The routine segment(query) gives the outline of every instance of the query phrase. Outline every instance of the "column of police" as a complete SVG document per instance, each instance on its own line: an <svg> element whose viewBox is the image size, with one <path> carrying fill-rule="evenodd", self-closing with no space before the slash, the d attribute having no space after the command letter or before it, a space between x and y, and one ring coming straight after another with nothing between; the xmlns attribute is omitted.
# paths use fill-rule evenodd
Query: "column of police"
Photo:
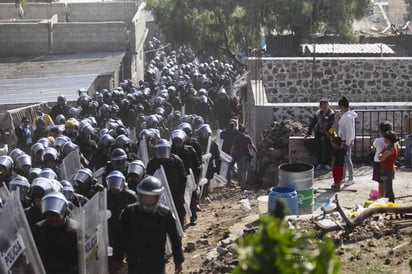
<svg viewBox="0 0 412 274"><path fill-rule="evenodd" d="M236 75L232 65L212 58L196 58L189 48L182 47L175 50L154 50L162 44L156 39L149 42L148 47L152 50L152 58L147 64L144 79L137 84L125 80L120 86L111 90L105 89L88 94L83 88L79 90L77 104L70 107L63 95L58 96L56 104L48 111L38 108L32 122L25 116L16 130L19 146L0 158L0 172L1 186L13 191L18 191L41 258L47 273L78 273L76 241L76 224L70 217L70 210L84 206L97 192L108 189L107 204L112 215L109 221L109 240L114 252L110 260L110 269L114 274L127 261L129 273L164 273L165 262L164 258L166 235L170 238L177 273L182 270L183 256L180 237L177 232L174 218L178 218L183 226L186 219L186 210L184 206L184 195L187 177L191 168L197 185L201 176L202 155L211 152L211 157L206 168L206 179L211 179L220 168L219 149L215 141L210 141L214 129L228 127L231 119L239 115L239 106L237 98L226 93ZM162 164L178 215L173 217L171 210L158 202L164 189L158 178L152 176ZM79 151L81 167L71 176L62 174L62 160L73 151ZM201 210L199 201L210 201L206 185L200 198L197 191L193 191L190 204L190 224L195 225L197 221L197 211ZM102 179L98 180L97 173Z"/></svg>

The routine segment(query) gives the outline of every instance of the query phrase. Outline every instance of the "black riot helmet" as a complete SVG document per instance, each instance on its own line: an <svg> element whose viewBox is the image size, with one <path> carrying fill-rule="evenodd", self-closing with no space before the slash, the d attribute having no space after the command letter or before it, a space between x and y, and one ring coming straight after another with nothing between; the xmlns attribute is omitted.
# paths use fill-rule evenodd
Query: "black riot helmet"
<svg viewBox="0 0 412 274"><path fill-rule="evenodd" d="M144 179L138 184L136 189L138 196L139 208L143 211L147 213L151 213L155 212L159 204L161 194L163 193L164 189L160 180L153 176L149 176Z"/></svg>

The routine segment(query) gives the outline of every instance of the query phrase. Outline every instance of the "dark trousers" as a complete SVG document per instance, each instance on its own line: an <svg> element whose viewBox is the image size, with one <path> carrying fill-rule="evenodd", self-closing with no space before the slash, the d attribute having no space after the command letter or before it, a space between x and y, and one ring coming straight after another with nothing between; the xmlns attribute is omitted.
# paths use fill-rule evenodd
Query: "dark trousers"
<svg viewBox="0 0 412 274"><path fill-rule="evenodd" d="M158 263L144 263L128 264L128 274L165 274L165 264L164 262L160 262Z"/></svg>
<svg viewBox="0 0 412 274"><path fill-rule="evenodd" d="M393 181L395 172L392 170L388 171L381 171L381 178L384 185L385 195L385 197L389 199L389 202L394 202L395 196L394 198L393 185Z"/></svg>
<svg viewBox="0 0 412 274"><path fill-rule="evenodd" d="M329 165L331 164L331 153L332 149L331 144L329 138L324 138L324 140L322 140L322 136L320 135L315 135L315 141L316 155L318 163L318 164Z"/></svg>

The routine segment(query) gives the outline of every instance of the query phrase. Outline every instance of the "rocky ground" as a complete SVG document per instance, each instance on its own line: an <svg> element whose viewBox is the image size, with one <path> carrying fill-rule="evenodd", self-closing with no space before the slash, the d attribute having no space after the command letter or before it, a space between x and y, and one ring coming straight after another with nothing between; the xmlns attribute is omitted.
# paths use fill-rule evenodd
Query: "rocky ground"
<svg viewBox="0 0 412 274"><path fill-rule="evenodd" d="M199 223L195 226L186 226L184 241L185 254L184 273L229 273L237 261L233 251L233 243L237 237L247 231L254 230L257 224L258 214L257 197L265 194L267 190L258 190L242 191L234 184L229 187L221 187L214 190L211 194L212 202L208 204L202 204L202 210L199 214ZM360 226L347 236L343 237L341 233L333 232L326 234L336 242L336 253L342 261L341 273L410 273L409 261L412 257L412 246L411 242L412 230L412 222L406 215L382 214L368 219ZM355 172L355 185L348 187L358 192L342 191L338 194L340 203L346 210L355 209L367 200L370 189L377 186L370 180L372 171L370 166L357 166ZM329 187L332 181L331 174L324 171L316 171L314 181L314 188L318 190L315 196L314 216L321 214L320 206L328 196L333 198L335 193L319 189ZM399 168L397 172L394 184L395 193L398 197L412 195L410 180L412 170ZM294 227L302 227L308 224L313 227L307 216L301 216L292 221ZM401 206L412 204L412 197L404 197L396 200ZM174 273L173 263L169 263L167 267L167 273Z"/></svg>

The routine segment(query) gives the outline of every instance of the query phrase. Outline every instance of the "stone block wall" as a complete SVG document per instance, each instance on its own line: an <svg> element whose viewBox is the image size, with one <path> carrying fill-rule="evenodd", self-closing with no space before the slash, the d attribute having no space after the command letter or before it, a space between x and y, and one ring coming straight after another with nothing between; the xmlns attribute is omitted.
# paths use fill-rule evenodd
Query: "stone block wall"
<svg viewBox="0 0 412 274"><path fill-rule="evenodd" d="M141 1L131 2L133 1L127 1L123 2L110 2L88 3L69 3L66 8L65 3L27 3L24 8L25 14L24 19L44 19L49 18L54 14L58 15L60 22L66 22L66 20L73 22L95 22L118 21L125 21L130 22L139 7ZM8 20L18 18L17 10L14 3L12 4L0 4L0 20Z"/></svg>
<svg viewBox="0 0 412 274"><path fill-rule="evenodd" d="M42 22L26 22L17 24L9 23L0 23L0 57L17 56L25 56L25 53L31 53L28 55L41 55L49 53L49 24Z"/></svg>
<svg viewBox="0 0 412 274"><path fill-rule="evenodd" d="M274 103L285 102L318 102L320 98L325 97L331 100L337 100L343 95L347 96L352 102L399 102L412 101L412 58L373 58L369 57L349 58L334 58L318 57L315 61L311 58L263 58L259 59L253 58L249 59L250 79L262 80L266 91L268 102Z"/></svg>
<svg viewBox="0 0 412 274"><path fill-rule="evenodd" d="M127 36L127 28L125 22L97 22L89 23L84 22L80 23L59 23L53 24L53 44L52 53L65 53L88 52L101 52L102 50L110 52L121 51L125 51L127 46L128 37Z"/></svg>

